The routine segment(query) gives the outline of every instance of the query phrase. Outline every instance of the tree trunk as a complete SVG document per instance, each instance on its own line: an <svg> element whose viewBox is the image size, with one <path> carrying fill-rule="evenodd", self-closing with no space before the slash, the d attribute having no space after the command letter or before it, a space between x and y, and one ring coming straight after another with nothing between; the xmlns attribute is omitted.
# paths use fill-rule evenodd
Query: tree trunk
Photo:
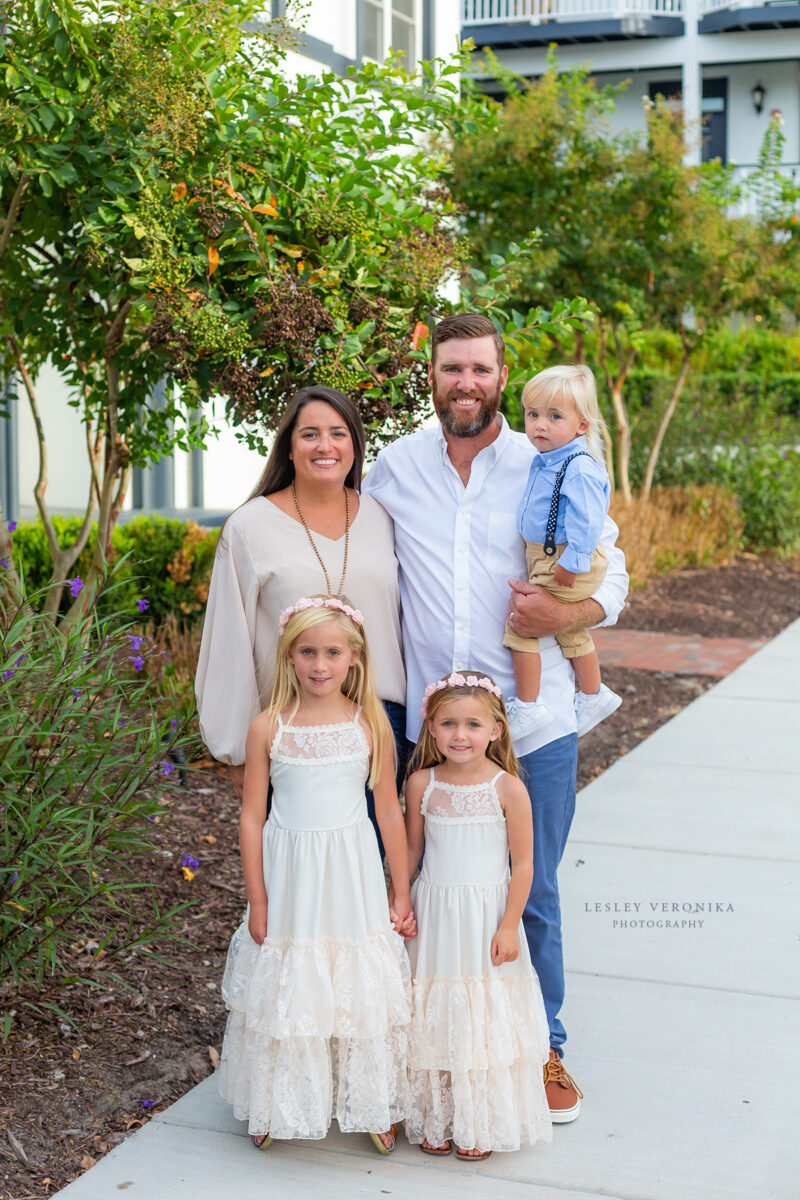
<svg viewBox="0 0 800 1200"><path fill-rule="evenodd" d="M685 347L679 373L672 390L667 407L662 415L650 452L644 478L641 496L643 500L647 501L651 492L655 471L666 431L673 415L684 386L688 374L693 347L689 348Z"/></svg>
<svg viewBox="0 0 800 1200"><path fill-rule="evenodd" d="M624 384L636 355L636 348L630 347L624 356L620 356L614 372L610 369L605 320L601 317L598 324L598 352L613 408L616 426L616 479L625 502L629 503L632 498L629 473L631 439L630 434L630 426L624 396ZM609 471L610 478L614 478L613 471Z"/></svg>
<svg viewBox="0 0 800 1200"><path fill-rule="evenodd" d="M41 610L54 618L58 612L63 592L63 583L87 542L94 513L93 491L91 487L83 521L77 538L71 546L62 548L46 500L48 481L48 454L46 437L33 381L23 358L21 349L15 338L9 336L7 340L26 392L36 432L39 458L39 469L34 491L34 496L41 521L44 529L52 564L49 589Z"/></svg>

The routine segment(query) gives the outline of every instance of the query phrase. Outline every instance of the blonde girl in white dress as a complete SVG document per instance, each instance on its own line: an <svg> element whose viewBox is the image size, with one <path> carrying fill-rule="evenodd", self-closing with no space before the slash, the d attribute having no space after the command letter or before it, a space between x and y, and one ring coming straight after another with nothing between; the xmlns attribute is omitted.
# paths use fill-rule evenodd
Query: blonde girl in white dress
<svg viewBox="0 0 800 1200"><path fill-rule="evenodd" d="M405 1125L408 1139L428 1154L449 1154L455 1144L459 1158L473 1161L552 1137L542 1069L549 1057L549 1031L538 979L533 969L520 920L532 882L533 837L530 800L518 774L500 690L490 678L467 673L451 675L426 689L422 727L406 792L406 821L410 864L417 865L424 850L423 868L410 893L418 928L417 940L407 943L412 970L412 1017L409 1050L411 1113Z"/></svg>
<svg viewBox="0 0 800 1200"><path fill-rule="evenodd" d="M406 837L394 782L393 736L374 686L361 614L336 596L301 598L281 615L276 676L269 707L251 723L247 737L240 845L249 908L230 945L222 990L229 1011L218 1085L260 1150L276 1139L324 1138L334 1116L343 1131L366 1131L382 1154L394 1149L395 1126L408 1112L406 1057L410 1001L408 959L397 927L408 933L413 923L409 893ZM367 816L364 788L367 780L374 791L376 811L393 883L393 912L390 916L383 870L373 826ZM271 814L266 818L267 790L272 781Z"/></svg>

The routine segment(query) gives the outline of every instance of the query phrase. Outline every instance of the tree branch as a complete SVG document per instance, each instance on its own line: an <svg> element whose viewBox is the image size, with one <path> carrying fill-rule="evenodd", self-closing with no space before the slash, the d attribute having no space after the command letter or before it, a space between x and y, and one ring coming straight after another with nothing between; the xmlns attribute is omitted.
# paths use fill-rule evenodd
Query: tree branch
<svg viewBox="0 0 800 1200"><path fill-rule="evenodd" d="M1 259L9 243L23 195L31 178L23 172L20 177L10 203L8 212L2 223L2 233L0 233L0 259Z"/></svg>

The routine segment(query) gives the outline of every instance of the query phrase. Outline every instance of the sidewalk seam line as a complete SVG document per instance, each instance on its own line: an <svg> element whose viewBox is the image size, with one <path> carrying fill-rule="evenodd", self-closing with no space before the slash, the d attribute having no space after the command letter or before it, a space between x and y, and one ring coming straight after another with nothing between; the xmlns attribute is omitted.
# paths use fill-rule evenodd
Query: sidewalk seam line
<svg viewBox="0 0 800 1200"><path fill-rule="evenodd" d="M738 996L781 1000L797 1003L800 999L800 995L794 995L752 991L708 984L697 984L689 982L612 974L576 968L568 968L565 973L569 975L577 975L586 977L677 988L681 988L691 991L702 991L715 992Z"/></svg>

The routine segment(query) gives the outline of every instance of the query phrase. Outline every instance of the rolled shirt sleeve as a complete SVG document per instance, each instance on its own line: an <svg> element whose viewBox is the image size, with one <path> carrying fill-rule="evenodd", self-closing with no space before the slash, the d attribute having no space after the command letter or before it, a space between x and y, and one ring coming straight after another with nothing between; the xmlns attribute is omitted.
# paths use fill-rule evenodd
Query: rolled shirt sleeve
<svg viewBox="0 0 800 1200"><path fill-rule="evenodd" d="M246 735L250 724L261 710L254 655L256 618L259 592L259 580L251 552L240 530L232 520L222 530L212 574L195 683L201 733L204 741L216 759L228 764L244 763Z"/></svg>
<svg viewBox="0 0 800 1200"><path fill-rule="evenodd" d="M591 557L600 540L608 508L610 490L606 473L592 460L582 456L571 464L572 470L567 470L561 490L561 498L564 502L564 528L566 548L558 562L567 571L578 573L588 572L591 564Z"/></svg>
<svg viewBox="0 0 800 1200"><path fill-rule="evenodd" d="M606 574L600 586L592 597L603 609L606 618L597 625L604 626L614 625L624 607L629 585L629 577L625 567L625 556L621 549L615 544L620 530L611 517L607 515L603 526L600 542L606 554L608 563Z"/></svg>

